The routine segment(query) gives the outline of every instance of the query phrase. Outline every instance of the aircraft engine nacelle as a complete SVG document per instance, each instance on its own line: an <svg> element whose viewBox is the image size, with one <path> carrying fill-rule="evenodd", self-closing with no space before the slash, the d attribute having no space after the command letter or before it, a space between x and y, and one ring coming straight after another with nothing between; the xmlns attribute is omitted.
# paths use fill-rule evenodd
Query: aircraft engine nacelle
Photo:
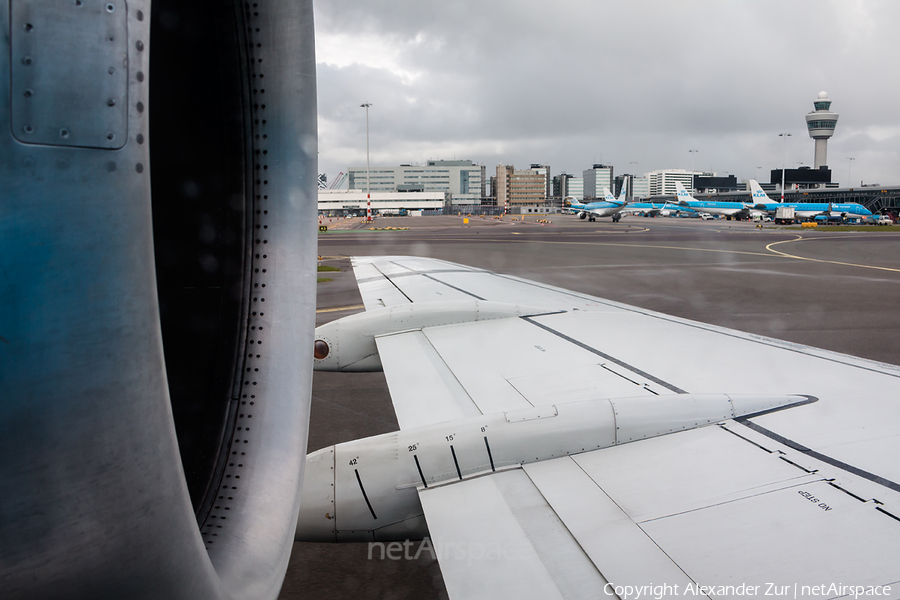
<svg viewBox="0 0 900 600"><path fill-rule="evenodd" d="M3 599L37 598L224 599L270 600L278 596L290 556L306 454L315 305L317 136L315 43L312 0L121 0L20 0L0 3L0 337L0 490L0 577Z"/></svg>
<svg viewBox="0 0 900 600"><path fill-rule="evenodd" d="M474 300L463 301L414 303L370 310L336 320L316 328L314 347L314 369L320 371L368 372L381 371L382 367L376 344L376 337L430 327L504 318L531 316L553 312L543 308L503 303Z"/></svg>
<svg viewBox="0 0 900 600"><path fill-rule="evenodd" d="M587 217L587 213L585 211L581 211L577 214L580 219L584 219Z"/></svg>
<svg viewBox="0 0 900 600"><path fill-rule="evenodd" d="M534 407L428 425L331 446L308 455L296 535L296 541L337 542L421 539L428 533L417 490L455 483L468 478L558 457L586 452L703 426L738 417L805 404L816 400L803 395L761 396L715 394L682 394L596 400Z"/></svg>

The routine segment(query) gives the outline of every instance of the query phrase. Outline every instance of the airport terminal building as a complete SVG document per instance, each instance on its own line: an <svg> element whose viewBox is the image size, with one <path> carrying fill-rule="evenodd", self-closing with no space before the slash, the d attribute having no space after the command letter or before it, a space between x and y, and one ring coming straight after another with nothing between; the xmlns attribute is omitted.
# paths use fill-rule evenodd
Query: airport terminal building
<svg viewBox="0 0 900 600"><path fill-rule="evenodd" d="M348 186L350 191L378 193L446 193L450 195L450 204L455 205L475 205L481 203L485 178L485 167L466 160L429 160L425 165L414 165L406 164L393 167L371 167L367 170L366 166L349 168Z"/></svg>
<svg viewBox="0 0 900 600"><path fill-rule="evenodd" d="M450 206L450 193L437 191L423 192L372 191L370 200L364 190L354 190L318 190L318 210L320 214L331 216L354 215L364 215L369 206L374 215L383 214L399 214L401 210L412 214L421 211L440 211Z"/></svg>
<svg viewBox="0 0 900 600"><path fill-rule="evenodd" d="M682 169L665 169L652 171L646 174L648 187L648 196L673 195L676 193L676 182L680 182L686 189L692 189L694 186L694 176L713 175L712 173L707 173L696 171L690 171Z"/></svg>

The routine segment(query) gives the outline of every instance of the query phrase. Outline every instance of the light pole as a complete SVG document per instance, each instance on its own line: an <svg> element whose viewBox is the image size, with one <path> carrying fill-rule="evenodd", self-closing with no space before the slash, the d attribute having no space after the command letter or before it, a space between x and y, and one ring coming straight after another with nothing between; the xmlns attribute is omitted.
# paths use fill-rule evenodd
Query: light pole
<svg viewBox="0 0 900 600"><path fill-rule="evenodd" d="M695 149L691 149L687 151L691 154L691 175L692 179L691 192L695 192L694 181L694 155L699 151Z"/></svg>
<svg viewBox="0 0 900 600"><path fill-rule="evenodd" d="M853 157L848 157L848 187L852 186L851 173L851 171L852 161L856 159Z"/></svg>
<svg viewBox="0 0 900 600"><path fill-rule="evenodd" d="M366 136L367 142L366 146L367 156L367 211L366 215L368 220L371 220L371 211L370 188L370 170L369 147L369 107L373 105L367 101L359 106L366 109Z"/></svg>
<svg viewBox="0 0 900 600"><path fill-rule="evenodd" d="M786 147L787 137L791 137L793 135L790 133L779 133L778 136L780 137L784 137L785 141L785 147L783 150L782 180L781 191L781 202L784 202L785 194L784 195L785 185L785 171L786 151Z"/></svg>

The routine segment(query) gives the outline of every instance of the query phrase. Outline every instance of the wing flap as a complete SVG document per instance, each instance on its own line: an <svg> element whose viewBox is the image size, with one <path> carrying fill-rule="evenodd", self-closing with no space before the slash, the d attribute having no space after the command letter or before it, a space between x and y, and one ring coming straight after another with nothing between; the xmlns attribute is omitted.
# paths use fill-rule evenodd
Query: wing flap
<svg viewBox="0 0 900 600"><path fill-rule="evenodd" d="M763 596L768 585L773 584L801 597L838 597L844 593L802 594L803 588L824 584L844 584L856 586L884 586L897 582L896 558L900 549L900 523L878 512L871 503L863 503L821 481L780 489L770 492L642 523L641 528L687 572L704 585L723 586L745 584L759 586L757 596Z"/></svg>
<svg viewBox="0 0 900 600"><path fill-rule="evenodd" d="M784 595L803 597L836 597L842 593L825 589L830 585L889 586L897 582L896 556L900 553L900 520L884 512L876 501L864 501L818 475L782 459L782 452L770 451L717 425L583 454L527 464L521 468L418 492L451 597L591 597L601 597L625 586L651 593L653 586L664 586L668 595L727 597ZM841 581L841 573L852 573L852 581ZM473 511L461 512L459 506L473 507Z"/></svg>
<svg viewBox="0 0 900 600"><path fill-rule="evenodd" d="M783 488L821 480L823 476L810 473L781 459L779 453L766 451L716 425L577 455L572 460L635 521L648 521Z"/></svg>
<svg viewBox="0 0 900 600"><path fill-rule="evenodd" d="M889 585L897 580L896 556L900 548L900 520L884 512L877 502L866 500L834 485L823 471L812 472L784 457L787 453L776 448L771 451L716 425L575 456L571 458L647 538L678 566L695 584L718 587L720 596L742 595L727 587L743 584L762 586L750 595L763 596L767 585L789 586L791 597L796 583L799 598L803 587L839 581L840 573L852 573L852 585ZM535 479L537 485L582 544L604 543L603 536L589 536L582 542L577 524L585 515L570 516L552 496L576 491L572 484L548 486ZM609 557L588 553L604 574L616 584ZM661 581L654 573L643 573L636 581ZM541 464L525 467L529 474L546 467ZM740 428L738 424L726 422L729 428ZM890 491L883 489L885 499Z"/></svg>
<svg viewBox="0 0 900 600"><path fill-rule="evenodd" d="M427 424L453 420L481 414L477 407L426 337L422 331L411 331L406 333L376 337L376 342L400 428L405 429Z"/></svg>
<svg viewBox="0 0 900 600"><path fill-rule="evenodd" d="M490 414L564 402L671 392L624 366L603 359L520 318L508 318L472 323L437 327L377 337L376 342L401 429L477 414Z"/></svg>
<svg viewBox="0 0 900 600"><path fill-rule="evenodd" d="M685 574L628 516L569 456L557 459L527 465L523 468L537 488L605 578L614 586L643 586L650 582L678 585L683 589L691 581Z"/></svg>
<svg viewBox="0 0 900 600"><path fill-rule="evenodd" d="M366 310L411 303L410 299L391 282L391 280L378 273L374 275L362 278L357 272L357 277L359 289Z"/></svg>
<svg viewBox="0 0 900 600"><path fill-rule="evenodd" d="M577 402L601 398L632 397L648 393L653 394L672 393L668 390L663 390L651 383L607 361L589 360L583 364L573 363L565 368L564 376L560 376L559 369L545 370L538 368L532 374L512 377L507 380L519 393L535 406L552 404L559 402Z"/></svg>
<svg viewBox="0 0 900 600"><path fill-rule="evenodd" d="M488 414L562 402L613 397L624 397L655 393L646 387L647 379L529 323L528 319L511 318L444 327L429 328L424 330L428 339L483 414ZM659 387L665 394L672 391Z"/></svg>
<svg viewBox="0 0 900 600"><path fill-rule="evenodd" d="M354 273L365 305L367 309L399 305L417 302L478 299L477 295L444 284L435 279L435 275L448 272L462 272L468 274L480 272L472 268L430 259L420 259L408 257L393 257L363 258L353 258Z"/></svg>
<svg viewBox="0 0 900 600"><path fill-rule="evenodd" d="M606 582L524 472L516 469L445 486L418 491L450 598L480 599L511 598L601 598ZM458 508L463 505L475 507L462 518Z"/></svg>

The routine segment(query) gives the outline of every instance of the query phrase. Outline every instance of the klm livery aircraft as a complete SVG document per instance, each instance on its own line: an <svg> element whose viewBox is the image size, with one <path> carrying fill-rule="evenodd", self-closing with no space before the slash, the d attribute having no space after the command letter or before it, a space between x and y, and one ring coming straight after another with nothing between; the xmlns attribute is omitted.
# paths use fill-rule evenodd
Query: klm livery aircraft
<svg viewBox="0 0 900 600"><path fill-rule="evenodd" d="M785 203L772 201L760 186L756 180L750 180L752 203L747 203L731 201L700 201L693 198L680 182L676 182L678 201L679 206L688 207L696 210L738 219L753 216L773 215L779 207L791 207L795 209L796 217L804 219L812 219L820 215L845 217L849 216L866 217L873 213L858 203Z"/></svg>
<svg viewBox="0 0 900 600"><path fill-rule="evenodd" d="M857 203L812 203L782 202L772 201L756 180L750 180L753 203L753 209L773 213L780 207L794 207L797 218L812 219L820 215L845 217L849 216L864 217L872 215L871 211Z"/></svg>
<svg viewBox="0 0 900 600"><path fill-rule="evenodd" d="M713 215L720 215L732 218L740 218L749 214L748 207L745 203L729 201L700 201L693 198L680 182L676 181L676 185L678 205L682 207L686 207L699 212L706 212Z"/></svg>
<svg viewBox="0 0 900 600"><path fill-rule="evenodd" d="M604 201L593 202L585 204L572 204L570 208L582 219L588 218L591 222L595 221L597 217L604 217L608 216L612 217L613 222L618 222L621 217L620 211L628 204L626 199L629 180L625 179L618 201L611 193L608 188L604 188Z"/></svg>

